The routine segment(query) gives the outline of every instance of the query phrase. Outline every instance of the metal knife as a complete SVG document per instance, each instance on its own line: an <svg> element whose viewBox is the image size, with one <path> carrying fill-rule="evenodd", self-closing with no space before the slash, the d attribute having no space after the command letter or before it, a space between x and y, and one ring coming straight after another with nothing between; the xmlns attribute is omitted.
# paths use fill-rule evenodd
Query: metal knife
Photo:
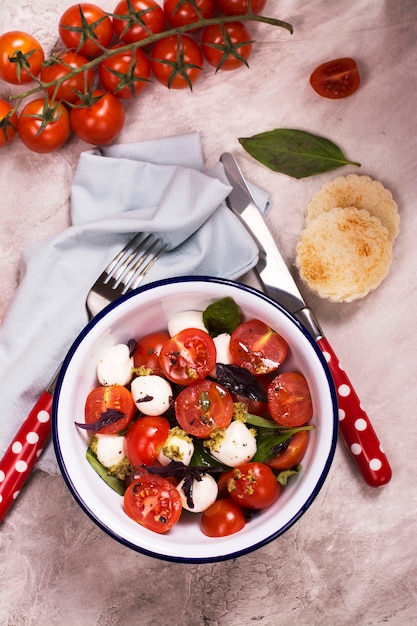
<svg viewBox="0 0 417 626"><path fill-rule="evenodd" d="M360 401L351 383L323 332L312 310L308 308L268 228L234 157L229 153L224 153L220 158L227 177L233 188L226 201L229 207L241 220L258 245L259 251L259 260L255 269L264 290L270 297L282 305L297 318L314 338L325 357L333 377L337 392L339 408L339 430L356 465L367 484L373 487L379 487L388 483L392 475L392 470L368 416L361 406Z"/></svg>

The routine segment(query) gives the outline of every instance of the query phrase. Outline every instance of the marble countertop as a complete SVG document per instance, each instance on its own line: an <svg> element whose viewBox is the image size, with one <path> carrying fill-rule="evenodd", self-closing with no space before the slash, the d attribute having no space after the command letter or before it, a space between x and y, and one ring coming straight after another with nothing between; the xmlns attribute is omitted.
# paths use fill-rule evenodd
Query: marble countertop
<svg viewBox="0 0 417 626"><path fill-rule="evenodd" d="M207 168L214 165L225 150L234 153L247 177L271 192L272 207L267 221L287 261L292 266L306 206L318 187L340 174L361 173L378 179L392 191L402 218L390 272L379 288L363 299L349 304L333 304L304 291L358 392L394 469L391 483L377 490L367 486L356 471L342 442L338 444L332 469L315 502L301 519L279 539L245 557L213 564L168 563L131 551L110 538L87 517L72 498L61 476L35 471L0 528L0 623L9 626L152 626L314 626L410 626L417 623L417 557L415 548L417 497L415 486L417 429L414 413L417 399L415 377L417 342L414 328L417 294L412 276L417 265L415 191L417 140L415 130L416 92L413 80L417 61L417 5L414 0L334 1L269 0L265 13L293 23L294 33L259 25L252 30L256 43L249 69L233 73L205 74L192 93L167 90L154 83L138 100L127 104L127 123L118 141L124 143L195 131L201 135ZM18 140L0 152L0 273L2 277L0 320L5 316L18 287L21 249L69 226L70 186L80 153L90 147L73 138L61 151L47 156L28 152ZM297 128L328 137L340 146L348 158L362 163L360 170L350 167L298 181L270 171L251 159L240 146L236 138L280 127ZM32 32L48 51L56 41L58 19L72 0L34 0L30 3L1 0L0 33L18 29ZM320 98L309 86L309 73L323 61L346 56L357 59L363 81L356 95L335 101ZM101 7L112 12L114 2L102 0ZM9 95L8 86L1 83L0 98Z"/></svg>

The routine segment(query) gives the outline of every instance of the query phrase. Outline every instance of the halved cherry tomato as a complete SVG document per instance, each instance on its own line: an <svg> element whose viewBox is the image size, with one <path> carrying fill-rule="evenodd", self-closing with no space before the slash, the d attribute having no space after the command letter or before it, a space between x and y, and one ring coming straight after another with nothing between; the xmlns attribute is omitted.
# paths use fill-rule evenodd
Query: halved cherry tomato
<svg viewBox="0 0 417 626"><path fill-rule="evenodd" d="M136 409L131 392L125 387L118 385L104 386L94 388L87 397L85 407L85 422L88 424L93 424L108 410L115 409L123 414L117 421L102 428L98 432L101 434L116 434L122 431L129 425L133 418Z"/></svg>
<svg viewBox="0 0 417 626"><path fill-rule="evenodd" d="M211 371L214 367L216 362L216 348L212 338L205 332L199 329L189 328L181 331L171 338L162 346L159 358L161 367L166 377L171 381L183 385L190 385L204 379Z"/></svg>
<svg viewBox="0 0 417 626"><path fill-rule="evenodd" d="M177 420L182 429L194 436L200 438L207 438L214 430L225 429L231 423L233 412L233 401L229 392L223 387L215 382L206 379L183 389L178 395L175 401L175 412Z"/></svg>
<svg viewBox="0 0 417 626"><path fill-rule="evenodd" d="M305 430L296 433L292 436L286 449L270 460L265 463L275 470L286 470L294 468L302 459L307 448L308 438L308 434Z"/></svg>
<svg viewBox="0 0 417 626"><path fill-rule="evenodd" d="M100 63L98 70L100 81L104 89L112 93L119 98L128 99L140 93L149 84L150 68L150 62L144 51L137 49L134 51L126 51L115 54Z"/></svg>
<svg viewBox="0 0 417 626"><path fill-rule="evenodd" d="M248 0L217 0L217 4L220 10L226 15L241 15L246 13L248 9ZM254 13L259 13L263 9L266 4L266 0L251 0L251 8Z"/></svg>
<svg viewBox="0 0 417 626"><path fill-rule="evenodd" d="M96 145L105 145L114 141L123 129L125 118L125 114L122 103L114 95L103 90L95 90L92 95L93 99L91 104L82 105L81 101L71 110L70 117L70 122L72 130L79 138L88 143Z"/></svg>
<svg viewBox="0 0 417 626"><path fill-rule="evenodd" d="M13 140L17 133L18 119L18 115L10 103L0 98L0 148L8 144Z"/></svg>
<svg viewBox="0 0 417 626"><path fill-rule="evenodd" d="M71 50L66 50L55 57L51 60L45 63L41 71L40 78L43 83L48 83L64 77L72 71L72 68L79 68L84 66L88 61L87 57L77 54ZM71 103L75 103L79 97L77 91L83 93L87 92L94 78L94 72L91 67L90 69L73 75L63 82L58 86L52 85L46 89L50 97L56 100L62 100Z"/></svg>
<svg viewBox="0 0 417 626"><path fill-rule="evenodd" d="M241 507L228 497L217 500L204 511L201 520L201 530L206 536L213 537L224 537L235 533L241 530L245 526L246 521Z"/></svg>
<svg viewBox="0 0 417 626"><path fill-rule="evenodd" d="M296 427L301 426L308 422L313 413L313 407L309 388L306 380L303 375L295 372L284 372L277 375L270 384L267 392L270 411L271 416L275 422L282 426L291 427Z"/></svg>
<svg viewBox="0 0 417 626"><path fill-rule="evenodd" d="M143 465L152 465L169 436L170 424L168 420L161 416L144 416L135 421L129 428L125 438L126 452L128 459L134 467L140 467Z"/></svg>
<svg viewBox="0 0 417 626"><path fill-rule="evenodd" d="M176 89L191 88L201 74L204 58L199 45L190 37L186 35L173 35L157 41L153 49L151 55L151 66L153 74L158 81L169 88Z"/></svg>
<svg viewBox="0 0 417 626"><path fill-rule="evenodd" d="M90 58L96 57L103 53L105 48L108 48L113 38L113 25L110 16L99 7L93 4L87 3L80 3L69 7L62 15L59 22L59 33L62 41L67 48L71 49L80 54Z"/></svg>
<svg viewBox="0 0 417 626"><path fill-rule="evenodd" d="M164 0L164 10L167 20L171 26L176 27L191 24L202 18L208 19L213 17L215 12L215 0L195 0L192 2L181 0ZM197 13L197 11L195 7L199 8Z"/></svg>
<svg viewBox="0 0 417 626"><path fill-rule="evenodd" d="M135 367L143 367L151 369L153 374L159 375L163 375L163 371L160 365L159 356L163 345L170 339L170 335L166 332L161 331L148 334L140 338L137 343L136 349L133 356Z"/></svg>
<svg viewBox="0 0 417 626"><path fill-rule="evenodd" d="M37 39L26 33L21 31L11 31L5 33L0 36L0 79L13 84L24 84L32 81L34 76L38 75L41 69L44 58L44 53L41 45Z"/></svg>
<svg viewBox="0 0 417 626"><path fill-rule="evenodd" d="M249 370L253 375L262 375L276 370L284 361L286 357L288 349L288 345L285 339L263 322L255 319L241 323L232 333L230 341L230 350L234 363Z"/></svg>
<svg viewBox="0 0 417 626"><path fill-rule="evenodd" d="M245 508L254 509L263 509L268 507L276 501L280 494L281 488L271 468L262 463L256 462L249 462L243 464L232 470L232 477L229 479L227 487L230 496L236 503Z"/></svg>
<svg viewBox="0 0 417 626"><path fill-rule="evenodd" d="M247 28L241 22L234 22L221 25L216 24L208 26L203 33L201 45L204 56L210 65L214 67L218 70L232 71L248 65L247 60L251 55L253 41Z"/></svg>
<svg viewBox="0 0 417 626"><path fill-rule="evenodd" d="M65 106L59 102L53 103L43 99L36 99L28 102L21 112L18 123L18 133L23 144L32 151L40 153L50 153L62 147L69 137L70 133L69 113Z"/></svg>
<svg viewBox="0 0 417 626"><path fill-rule="evenodd" d="M114 31L117 37L126 43L131 43L145 39L151 35L163 32L165 25L165 15L160 5L153 0L121 0L117 5L113 13L113 25Z"/></svg>
<svg viewBox="0 0 417 626"><path fill-rule="evenodd" d="M124 495L124 509L127 515L135 521L147 529L157 533L164 533L173 527L179 520L182 510L182 503L180 493L171 482L164 478L158 475L146 474L134 480L128 487Z"/></svg>
<svg viewBox="0 0 417 626"><path fill-rule="evenodd" d="M317 67L310 76L310 82L313 88L320 96L332 99L338 99L346 97L354 93L360 87L360 76L356 61L350 57L338 59L324 63Z"/></svg>

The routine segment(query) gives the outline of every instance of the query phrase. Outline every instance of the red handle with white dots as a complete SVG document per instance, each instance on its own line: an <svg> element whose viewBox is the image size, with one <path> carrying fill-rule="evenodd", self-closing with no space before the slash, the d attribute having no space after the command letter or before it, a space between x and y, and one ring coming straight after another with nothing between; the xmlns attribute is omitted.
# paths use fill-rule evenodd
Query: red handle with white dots
<svg viewBox="0 0 417 626"><path fill-rule="evenodd" d="M335 384L339 408L339 429L353 459L367 484L373 487L379 487L388 483L392 475L392 471L387 458L381 447L379 440L366 413L360 405L360 401L348 377L341 367L337 357L326 338L320 337L317 342L327 361Z"/></svg>
<svg viewBox="0 0 417 626"><path fill-rule="evenodd" d="M17 497L20 490L26 481L43 449L50 438L51 432L51 412L53 395L48 391L44 391L31 411L0 462L0 522L2 521L13 502Z"/></svg>

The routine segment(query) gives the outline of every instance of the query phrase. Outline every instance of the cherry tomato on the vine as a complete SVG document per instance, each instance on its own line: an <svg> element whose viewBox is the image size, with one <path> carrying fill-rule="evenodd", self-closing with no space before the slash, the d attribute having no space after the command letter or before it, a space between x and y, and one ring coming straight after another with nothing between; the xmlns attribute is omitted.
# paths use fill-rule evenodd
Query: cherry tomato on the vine
<svg viewBox="0 0 417 626"><path fill-rule="evenodd" d="M229 478L227 488L230 496L236 503L245 508L254 509L263 509L268 507L276 501L280 494L281 488L271 468L262 463L256 462L248 462L237 467L226 474Z"/></svg>
<svg viewBox="0 0 417 626"><path fill-rule="evenodd" d="M168 420L161 416L144 416L136 420L129 428L125 438L127 456L134 467L139 467L143 465L152 465L156 459L159 452L165 443L168 437L170 428L170 424Z"/></svg>
<svg viewBox="0 0 417 626"><path fill-rule="evenodd" d="M18 115L10 103L0 98L0 148L8 144L13 140L17 133Z"/></svg>
<svg viewBox="0 0 417 626"><path fill-rule="evenodd" d="M206 536L213 537L224 537L235 533L241 530L247 524L241 507L229 498L222 498L217 500L204 511L201 520L201 530Z"/></svg>
<svg viewBox="0 0 417 626"><path fill-rule="evenodd" d="M320 96L332 99L338 99L346 97L354 93L360 87L360 74L355 60L351 58L341 58L321 64L313 72L310 77L310 82L313 88Z"/></svg>
<svg viewBox="0 0 417 626"><path fill-rule="evenodd" d="M200 47L192 38L186 35L172 35L157 42L154 47L151 54L151 66L153 74L160 83L172 89L192 88L193 85L199 77L201 73L204 60Z"/></svg>
<svg viewBox="0 0 417 626"><path fill-rule="evenodd" d="M144 51L137 49L134 51L126 51L115 54L106 59L99 64L98 72L101 84L103 88L112 93L117 97L123 99L128 99L138 94L149 84L150 68L150 62Z"/></svg>
<svg viewBox="0 0 417 626"><path fill-rule="evenodd" d="M300 463L306 451L308 442L308 432L304 430L294 434L291 438L287 446L284 451L279 453L274 457L266 462L266 464L275 470L288 470L293 468Z"/></svg>
<svg viewBox="0 0 417 626"><path fill-rule="evenodd" d="M271 416L275 422L282 426L289 427L297 427L306 424L312 416L313 412L312 402L308 384L304 376L296 372L282 372L275 377L269 385L267 393L270 411Z"/></svg>
<svg viewBox="0 0 417 626"><path fill-rule="evenodd" d="M227 428L231 422L233 414L233 401L229 392L216 382L205 379L181 390L175 401L175 414L178 422L182 429L188 433L198 438L208 438L213 431Z"/></svg>
<svg viewBox="0 0 417 626"><path fill-rule="evenodd" d="M70 115L70 120L71 128L76 135L85 142L97 145L104 145L112 142L120 133L123 128L125 120L125 113L122 105L119 100L112 94L99 89L92 92L92 102L81 102L72 109Z"/></svg>
<svg viewBox="0 0 417 626"><path fill-rule="evenodd" d="M99 56L111 43L113 36L113 26L112 21L109 15L96 5L88 3L81 3L69 7L62 15L59 22L59 33L62 41L67 48L74 50L78 53L87 57L92 58Z"/></svg>
<svg viewBox="0 0 417 626"><path fill-rule="evenodd" d="M252 52L252 42L248 29L239 21L220 25L216 24L208 26L204 31L201 44L203 53L208 63L218 70L225 70L229 71L237 69L244 65L248 66L247 60Z"/></svg>
<svg viewBox="0 0 417 626"><path fill-rule="evenodd" d="M230 341L230 350L234 363L249 370L253 375L261 375L266 374L275 370L283 363L286 357L288 349L288 345L286 341L280 334L273 330L264 322L255 319L241 323L232 333Z"/></svg>
<svg viewBox="0 0 417 626"><path fill-rule="evenodd" d="M32 81L34 76L38 75L41 69L44 58L44 53L40 43L31 35L21 31L11 31L5 33L0 36L0 78L8 83L17 84L24 84Z"/></svg>
<svg viewBox="0 0 417 626"><path fill-rule="evenodd" d="M163 32L165 28L165 15L160 5L153 0L121 0L117 5L113 13L113 29L118 38L127 43L137 42L147 38L151 35Z"/></svg>
<svg viewBox="0 0 417 626"><path fill-rule="evenodd" d="M215 13L215 0L197 0L193 3L188 1L176 0L164 0L164 10L167 20L171 26L176 27L191 24L202 18L207 19L212 18ZM194 3L198 9L198 12L193 5Z"/></svg>
<svg viewBox="0 0 417 626"><path fill-rule="evenodd" d="M40 80L44 83L54 82L70 73L73 69L83 67L89 60L85 57L78 54L71 50L67 50L53 57L43 65L40 75ZM91 67L89 70L82 71L71 76L58 85L52 85L46 88L49 96L55 100L62 100L72 104L80 98L76 92L87 93L94 77L94 72Z"/></svg>
<svg viewBox="0 0 417 626"><path fill-rule="evenodd" d="M226 15L240 15L245 14L248 10L248 0L217 0L217 4L220 10ZM266 4L266 0L251 0L251 8L254 13L258 13L264 8Z"/></svg>
<svg viewBox="0 0 417 626"><path fill-rule="evenodd" d="M172 382L183 385L191 385L203 379L211 372L215 365L216 361L216 348L212 338L205 332L199 329L193 328L188 328L181 331L164 343L161 349L159 358L161 367L166 377Z"/></svg>
<svg viewBox="0 0 417 626"><path fill-rule="evenodd" d="M153 474L146 474L134 479L127 489L124 495L124 510L129 517L149 530L159 533L164 533L174 526L181 516L182 508L182 500L179 492L171 482L161 476Z"/></svg>
<svg viewBox="0 0 417 626"><path fill-rule="evenodd" d="M62 147L69 137L71 132L68 111L62 103L58 102L53 103L44 99L36 99L27 103L21 112L18 123L18 132L22 143L31 150L40 153L47 153L52 152Z"/></svg>
<svg viewBox="0 0 417 626"><path fill-rule="evenodd" d="M108 410L115 410L120 411L121 415L119 419L113 423L103 427L98 432L101 434L116 434L124 430L130 423L134 416L136 409L131 392L126 388L120 385L113 385L109 386L102 386L94 388L87 397L85 405L85 420L86 424L90 424L94 423Z"/></svg>

